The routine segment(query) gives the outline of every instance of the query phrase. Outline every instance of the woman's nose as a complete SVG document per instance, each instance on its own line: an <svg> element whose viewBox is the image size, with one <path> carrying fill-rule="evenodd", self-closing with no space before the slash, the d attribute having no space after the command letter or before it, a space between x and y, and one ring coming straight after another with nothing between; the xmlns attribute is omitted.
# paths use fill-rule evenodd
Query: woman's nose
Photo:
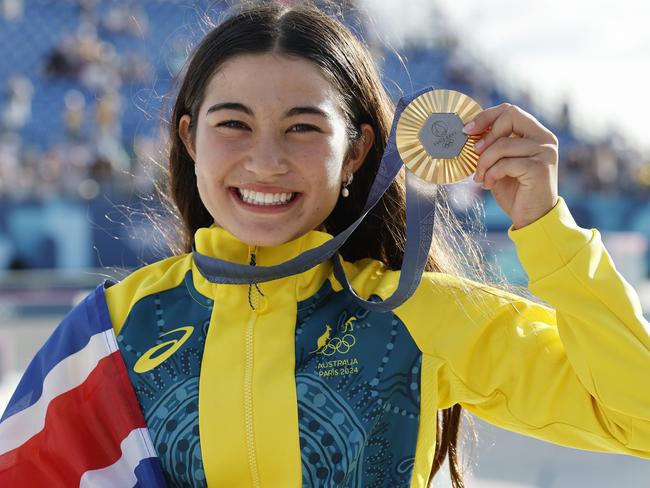
<svg viewBox="0 0 650 488"><path fill-rule="evenodd" d="M261 134L255 140L254 144L249 153L244 165L246 170L256 174L260 179L273 177L287 173L289 167L286 152L283 147L282 142L278 140L277 136L269 134Z"/></svg>

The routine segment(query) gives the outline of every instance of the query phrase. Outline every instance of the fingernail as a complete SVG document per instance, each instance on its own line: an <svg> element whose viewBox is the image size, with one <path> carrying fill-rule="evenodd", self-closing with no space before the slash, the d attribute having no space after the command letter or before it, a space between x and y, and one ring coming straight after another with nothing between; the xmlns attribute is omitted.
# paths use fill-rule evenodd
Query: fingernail
<svg viewBox="0 0 650 488"><path fill-rule="evenodd" d="M473 120L463 127L463 132L466 133L466 134L472 131L475 127L475 123Z"/></svg>
<svg viewBox="0 0 650 488"><path fill-rule="evenodd" d="M484 147L485 143L484 139L481 139L474 144L474 149L475 151L479 151Z"/></svg>

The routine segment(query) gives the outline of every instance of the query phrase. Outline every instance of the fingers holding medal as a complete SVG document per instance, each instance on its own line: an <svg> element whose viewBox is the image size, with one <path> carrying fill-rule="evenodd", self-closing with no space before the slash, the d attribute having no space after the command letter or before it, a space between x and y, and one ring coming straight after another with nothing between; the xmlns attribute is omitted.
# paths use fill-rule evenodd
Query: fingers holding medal
<svg viewBox="0 0 650 488"><path fill-rule="evenodd" d="M515 228L520 228L536 220L547 213L557 203L558 195L557 171L558 163L558 141L556 136L531 115L515 105L506 103L483 110L466 125L463 130L469 137L477 137L473 150L479 157L477 163L474 180L485 188L491 190L496 201L512 220Z"/></svg>
<svg viewBox="0 0 650 488"><path fill-rule="evenodd" d="M491 191L496 201L512 220L515 229L529 224L547 213L558 201L557 167L558 163L558 141L556 136L531 115L517 106L506 103L483 110L474 100L464 94L451 90L433 90L420 94L406 106L399 119L396 129L396 144L401 159L411 172L428 183L439 185L455 183L475 173L474 180Z"/></svg>

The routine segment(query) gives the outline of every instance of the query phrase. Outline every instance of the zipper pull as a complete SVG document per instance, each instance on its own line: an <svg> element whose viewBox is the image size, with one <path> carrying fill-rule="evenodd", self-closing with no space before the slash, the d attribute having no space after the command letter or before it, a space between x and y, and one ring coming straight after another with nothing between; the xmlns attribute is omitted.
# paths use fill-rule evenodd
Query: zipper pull
<svg viewBox="0 0 650 488"><path fill-rule="evenodd" d="M253 311L257 310L259 303L259 298L265 296L262 292L257 283L253 284L249 284L248 291L248 299L249 305ZM249 245L249 251L250 255L249 266L256 266L256 259L257 245L251 250ZM253 285L255 289L257 293L253 292Z"/></svg>

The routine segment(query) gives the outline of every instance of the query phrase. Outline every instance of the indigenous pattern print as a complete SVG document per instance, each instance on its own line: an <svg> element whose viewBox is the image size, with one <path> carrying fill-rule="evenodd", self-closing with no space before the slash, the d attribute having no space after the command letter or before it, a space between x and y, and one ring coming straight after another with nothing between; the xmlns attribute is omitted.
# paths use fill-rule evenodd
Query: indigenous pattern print
<svg viewBox="0 0 650 488"><path fill-rule="evenodd" d="M402 322L393 313L372 313L362 308L345 292L335 293L328 280L318 293L299 304L296 332L296 377L300 439L304 486L345 487L409 487L413 467L419 419L421 353Z"/></svg>
<svg viewBox="0 0 650 488"><path fill-rule="evenodd" d="M194 289L189 271L181 286L143 298L133 307L117 338L119 347L127 366L132 384L151 434L153 444L161 460L169 487L207 487L204 473L199 434L198 410L199 376L203 351L213 303Z"/></svg>

